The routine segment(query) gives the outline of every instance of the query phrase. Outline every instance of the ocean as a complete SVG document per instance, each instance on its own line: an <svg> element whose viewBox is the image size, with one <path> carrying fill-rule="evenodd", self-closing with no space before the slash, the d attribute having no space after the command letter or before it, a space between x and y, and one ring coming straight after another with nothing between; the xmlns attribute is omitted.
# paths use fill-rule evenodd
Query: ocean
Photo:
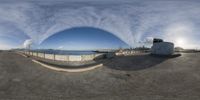
<svg viewBox="0 0 200 100"><path fill-rule="evenodd" d="M51 54L67 55L86 55L95 54L98 52L92 51L79 51L65 50L53 50L49 49L51 50L33 50L31 51L44 53Z"/></svg>

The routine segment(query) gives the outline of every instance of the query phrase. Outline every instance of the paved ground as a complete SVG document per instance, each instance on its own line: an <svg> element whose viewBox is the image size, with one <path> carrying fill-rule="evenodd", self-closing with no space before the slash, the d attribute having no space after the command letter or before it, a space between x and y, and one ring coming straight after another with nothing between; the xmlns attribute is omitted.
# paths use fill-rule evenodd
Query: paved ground
<svg viewBox="0 0 200 100"><path fill-rule="evenodd" d="M47 69L39 65L32 62L30 58L26 58L20 55L11 52L7 52L3 51L5 52L0 52L0 100L86 100L90 99L95 100L200 100L200 53L194 54L182 54L182 56L174 58L167 58L153 57L149 55L140 55L129 57L119 57L111 59L104 63L104 67L88 72L78 73L74 73L58 72Z"/></svg>
<svg viewBox="0 0 200 100"><path fill-rule="evenodd" d="M65 61L58 61L46 59L38 57L28 56L31 57L36 60L45 64L55 66L61 68L81 68L85 67L83 68L93 66L100 64L102 62L92 61L84 61L80 62L76 61L75 62Z"/></svg>

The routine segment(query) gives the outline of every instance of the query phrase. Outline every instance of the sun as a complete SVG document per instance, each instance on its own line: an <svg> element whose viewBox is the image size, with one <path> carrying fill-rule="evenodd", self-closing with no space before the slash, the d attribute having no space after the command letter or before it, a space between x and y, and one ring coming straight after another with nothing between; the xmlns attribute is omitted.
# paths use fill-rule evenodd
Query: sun
<svg viewBox="0 0 200 100"><path fill-rule="evenodd" d="M175 45L179 47L185 47L185 39L183 38L177 38L175 41Z"/></svg>

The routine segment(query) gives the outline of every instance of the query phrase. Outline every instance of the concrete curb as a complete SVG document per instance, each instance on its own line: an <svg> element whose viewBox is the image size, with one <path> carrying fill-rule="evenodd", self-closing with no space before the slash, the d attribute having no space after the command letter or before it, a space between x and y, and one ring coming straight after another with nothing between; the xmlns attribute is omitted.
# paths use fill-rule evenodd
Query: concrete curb
<svg viewBox="0 0 200 100"><path fill-rule="evenodd" d="M36 63L41 65L42 66L52 70L64 72L80 72L89 71L100 67L104 65L102 64L100 64L93 66L85 68L81 68L71 69L63 68L59 68L55 66L48 65L33 59L32 61Z"/></svg>

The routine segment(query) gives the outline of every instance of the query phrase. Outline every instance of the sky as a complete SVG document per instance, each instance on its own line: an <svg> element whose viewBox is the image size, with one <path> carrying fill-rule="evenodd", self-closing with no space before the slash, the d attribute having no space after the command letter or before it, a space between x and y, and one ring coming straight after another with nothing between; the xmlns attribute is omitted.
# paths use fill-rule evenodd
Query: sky
<svg viewBox="0 0 200 100"><path fill-rule="evenodd" d="M108 49L112 48L115 49L124 48L128 48L129 46L117 37L113 35L113 34L100 29L88 27L81 27L77 28L74 28L62 31L58 33L51 36L42 42L39 47L41 49L53 49L51 48L62 50L91 50L104 49Z"/></svg>
<svg viewBox="0 0 200 100"><path fill-rule="evenodd" d="M78 27L90 27L99 29L112 34L114 39L118 39L118 41L123 41L131 47L135 47L140 46L144 44L147 38L161 38L167 41L175 43L175 46L180 46L184 48L200 48L200 27L199 29L200 21L200 0L0 0L0 49L6 49L19 47L23 47L23 42L31 39L33 42L35 47L40 47L44 42L63 31ZM110 47L114 49L116 45L121 45L117 43ZM87 36L84 31L82 36ZM102 36L102 39L107 38ZM68 49L74 49L72 48L65 48ZM79 49L84 49L82 48L76 48ZM65 38L69 38L70 36Z"/></svg>

